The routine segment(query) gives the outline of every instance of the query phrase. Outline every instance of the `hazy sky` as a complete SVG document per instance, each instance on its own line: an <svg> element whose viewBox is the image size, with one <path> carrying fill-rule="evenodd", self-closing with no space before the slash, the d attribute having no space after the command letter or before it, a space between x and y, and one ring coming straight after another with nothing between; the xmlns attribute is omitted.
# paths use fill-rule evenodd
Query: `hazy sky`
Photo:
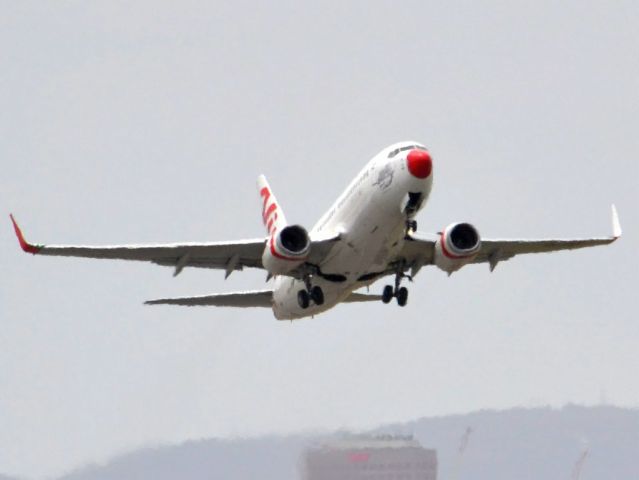
<svg viewBox="0 0 639 480"><path fill-rule="evenodd" d="M436 162L432 199L418 218L421 231L436 231L455 220L471 221L486 238L608 235L610 202L618 204L625 238L611 247L514 259L500 264L492 275L486 266L469 266L451 277L425 268L411 287L409 306L345 305L309 321L277 323L270 311L143 307L144 299L264 287L264 272L237 272L225 283L222 272L188 270L174 280L170 269L147 264L27 256L19 250L7 216L0 232L0 472L36 477L51 476L138 446L198 438L347 427L360 428L416 417L522 405L606 402L639 407L637 294L639 174L639 4L635 2L444 2L337 2L305 7L298 2L3 2L0 18L0 211L17 215L28 238L36 242L98 244L236 239L263 235L255 177L265 173L290 219L310 227L371 156L390 143L414 138L428 145Z"/></svg>

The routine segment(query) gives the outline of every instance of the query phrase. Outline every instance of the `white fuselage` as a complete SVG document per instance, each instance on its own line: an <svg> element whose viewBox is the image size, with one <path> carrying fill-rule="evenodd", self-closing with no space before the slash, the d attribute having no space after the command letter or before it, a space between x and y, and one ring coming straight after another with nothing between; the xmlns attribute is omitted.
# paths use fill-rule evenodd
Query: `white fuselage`
<svg viewBox="0 0 639 480"><path fill-rule="evenodd" d="M369 162L310 232L311 239L340 234L340 239L319 266L322 274L343 275L346 279L339 282L327 280L318 275L313 276L312 283L323 288L325 302L321 305L312 304L303 310L298 304L297 295L298 291L305 288L304 282L287 276L276 276L273 297L273 311L276 319L289 320L312 316L330 309L349 296L352 292L377 280L372 274L386 271L390 262L402 248L406 232L406 221L425 205L431 189L433 177L432 172L425 178L419 178L410 173L407 164L407 155L410 150L403 150L390 157L391 152L410 146L424 147L416 142L402 142L384 149ZM421 195L418 207L407 212L406 206L409 201L409 193ZM371 273L368 278L360 278Z"/></svg>

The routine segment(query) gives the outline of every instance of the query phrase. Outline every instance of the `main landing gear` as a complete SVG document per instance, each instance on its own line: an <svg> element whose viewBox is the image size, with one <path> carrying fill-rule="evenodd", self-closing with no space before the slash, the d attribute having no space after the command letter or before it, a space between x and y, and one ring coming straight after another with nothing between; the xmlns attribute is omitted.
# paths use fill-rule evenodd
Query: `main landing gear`
<svg viewBox="0 0 639 480"><path fill-rule="evenodd" d="M318 286L311 286L311 275L306 275L304 278L304 282L307 290L299 290L297 296L298 304L300 308L305 309L309 307L311 301L316 305L322 305L324 302L324 294L322 289Z"/></svg>
<svg viewBox="0 0 639 480"><path fill-rule="evenodd" d="M406 277L412 282L412 278L402 272L397 272L395 280L395 287L388 285L385 286L382 293L382 302L386 304L390 303L390 302L394 296L397 300L397 302L400 307L404 307L407 303L408 295L408 289L405 287L400 287L401 279Z"/></svg>
<svg viewBox="0 0 639 480"><path fill-rule="evenodd" d="M412 220L408 219L410 220L406 220L406 236L408 236L417 231L417 222L416 220Z"/></svg>

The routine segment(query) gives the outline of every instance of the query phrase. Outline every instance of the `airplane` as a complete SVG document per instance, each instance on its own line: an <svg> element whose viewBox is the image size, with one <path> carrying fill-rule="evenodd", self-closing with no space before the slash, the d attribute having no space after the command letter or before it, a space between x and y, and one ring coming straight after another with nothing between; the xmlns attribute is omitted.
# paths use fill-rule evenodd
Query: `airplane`
<svg viewBox="0 0 639 480"><path fill-rule="evenodd" d="M10 215L21 249L30 254L144 261L174 268L175 277L186 267L208 268L224 270L226 279L235 271L250 268L264 269L273 287L268 289L176 298L161 298L144 302L149 305L165 304L191 306L249 307L270 307L277 320L293 320L316 315L343 303L380 301L388 305L394 298L400 307L407 305L408 289L401 284L404 279L412 280L424 266L434 265L449 275L468 264L487 263L492 273L498 263L518 255L576 249L609 244L620 238L622 232L616 208L612 206L612 236L575 239L483 239L475 226L467 222L453 222L435 235L425 235L417 232L416 214L426 205L433 184L433 160L427 148L418 142L408 141L394 144L382 150L372 158L310 231L300 225L288 223L283 211L265 177L260 174L257 183L262 209L261 216L268 236L255 239L223 242L106 246L44 245L28 243L14 218ZM384 286L380 294L356 292L387 276L394 277L394 281Z"/></svg>

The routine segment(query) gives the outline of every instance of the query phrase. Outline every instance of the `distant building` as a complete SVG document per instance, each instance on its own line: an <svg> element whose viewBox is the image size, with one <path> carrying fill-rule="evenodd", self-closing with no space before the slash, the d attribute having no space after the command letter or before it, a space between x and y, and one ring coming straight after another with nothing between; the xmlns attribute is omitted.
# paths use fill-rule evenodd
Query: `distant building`
<svg viewBox="0 0 639 480"><path fill-rule="evenodd" d="M383 436L368 437L353 437L331 442L319 447L311 448L306 451L302 460L302 480L437 480L437 455L435 450L423 448L413 437Z"/></svg>

